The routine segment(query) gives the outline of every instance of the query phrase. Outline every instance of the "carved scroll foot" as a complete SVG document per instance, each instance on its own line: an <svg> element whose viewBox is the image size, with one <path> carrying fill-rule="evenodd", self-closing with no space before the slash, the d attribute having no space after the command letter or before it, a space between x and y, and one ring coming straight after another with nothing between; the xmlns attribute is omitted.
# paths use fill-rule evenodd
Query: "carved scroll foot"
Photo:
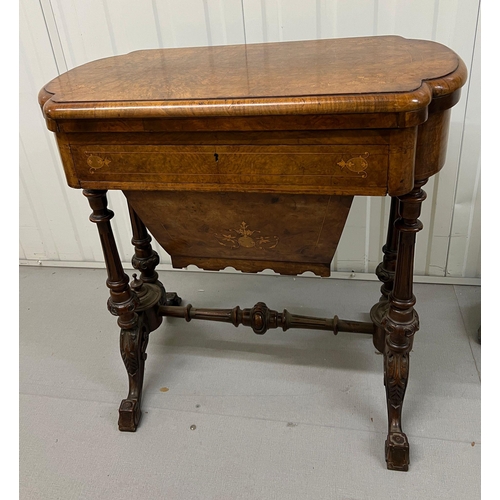
<svg viewBox="0 0 500 500"><path fill-rule="evenodd" d="M124 399L121 403L119 410L119 417L118 426L120 431L136 432L137 427L140 420L141 414L140 404L138 400L134 400Z"/></svg>
<svg viewBox="0 0 500 500"><path fill-rule="evenodd" d="M141 416L141 400L144 375L145 361L147 356L146 351L149 335L149 329L141 313L136 329L122 329L120 335L120 352L128 374L129 382L129 392L127 398L122 401L119 410L119 417L118 426L120 431L128 431L133 432L137 429Z"/></svg>
<svg viewBox="0 0 500 500"><path fill-rule="evenodd" d="M403 324L396 323L389 315L383 322L386 330L386 343L384 355L384 383L386 391L388 415L388 434L385 446L386 461L388 470L408 471L409 461L409 445L407 436L402 432L402 409L409 376L410 353L413 341L413 337L419 326L417 311L411 310L411 321ZM390 309L389 314L394 311Z"/></svg>
<svg viewBox="0 0 500 500"><path fill-rule="evenodd" d="M388 470L403 471L408 471L410 461L409 456L409 444L407 436L402 432L390 432L385 443L385 451L387 466Z"/></svg>
<svg viewBox="0 0 500 500"><path fill-rule="evenodd" d="M408 380L409 366L409 352L397 352L387 349L384 355L385 367L384 380L386 388L389 423L389 427L387 439L385 443L385 453L388 470L408 471L409 461L409 445L407 436L402 431L401 423L403 402Z"/></svg>

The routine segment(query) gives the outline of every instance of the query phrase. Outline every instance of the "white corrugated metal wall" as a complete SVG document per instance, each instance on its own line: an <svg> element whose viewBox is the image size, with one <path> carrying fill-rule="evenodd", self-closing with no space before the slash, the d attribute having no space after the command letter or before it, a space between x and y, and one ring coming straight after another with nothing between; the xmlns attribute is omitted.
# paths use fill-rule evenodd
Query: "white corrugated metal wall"
<svg viewBox="0 0 500 500"><path fill-rule="evenodd" d="M20 0L20 263L25 264L36 263L82 265L103 262L96 229L88 220L89 207L81 192L67 188L53 135L46 130L37 102L37 93L44 84L59 74L91 60L148 48L234 44L387 34L434 40L449 46L461 56L469 69L469 78L458 105L453 109L447 163L441 173L431 179L425 188L428 194L422 216L425 230L419 233L415 267L415 275L448 278L479 278L480 271L480 0L251 0L51 0ZM333 265L333 270L372 274L380 260L390 199L375 198L355 198ZM125 262L130 262L132 251L125 201L121 193L110 192L110 204L116 214L113 224L121 256ZM164 263L170 263L169 256L156 245Z"/></svg>

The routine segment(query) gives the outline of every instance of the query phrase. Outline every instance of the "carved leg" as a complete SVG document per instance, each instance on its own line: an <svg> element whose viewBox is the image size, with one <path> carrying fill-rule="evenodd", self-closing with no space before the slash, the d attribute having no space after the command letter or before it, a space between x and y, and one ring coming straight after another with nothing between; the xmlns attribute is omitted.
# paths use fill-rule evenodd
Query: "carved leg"
<svg viewBox="0 0 500 500"><path fill-rule="evenodd" d="M409 463L409 445L407 437L402 431L401 420L403 401L408 381L409 367L409 355L413 342L413 337L419 326L418 316L413 307L416 301L413 292L413 274L414 252L416 233L422 229L422 225L418 218L420 214L421 206L427 194L420 188L425 184L426 180L415 180L415 188L408 194L400 197L400 217L396 222L396 229L399 235L399 242L393 288L389 295L389 308L382 324L385 330L384 369L384 381L386 389L388 413L388 435L385 445L387 468L393 470L407 471Z"/></svg>
<svg viewBox="0 0 500 500"><path fill-rule="evenodd" d="M129 382L129 392L127 398L122 401L119 410L119 420L118 425L120 431L135 431L138 425L141 415L141 399L144 375L145 361L147 356L146 349L150 332L146 321L144 315L141 314L136 327L132 329L122 329L120 333L120 352L128 374Z"/></svg>
<svg viewBox="0 0 500 500"><path fill-rule="evenodd" d="M162 291L161 305L177 306L181 304L182 300L175 292L166 292L164 286L158 279L158 273L154 270L159 263L159 256L157 252L152 249L151 243L152 239L147 230L144 224L138 215L129 204L129 211L133 235L131 243L135 246L135 253L132 259L132 264L134 268L141 272L140 278L145 283L158 285Z"/></svg>
<svg viewBox="0 0 500 500"><path fill-rule="evenodd" d="M119 430L135 431L141 415L140 405L144 370L145 349L147 342L147 325L144 324L143 315L138 315L136 309L141 305L135 292L130 289L128 276L124 272L119 256L111 226L110 221L114 215L112 211L107 208L106 190L84 190L83 194L87 197L93 211L90 217L91 221L97 224L108 275L106 283L111 292L108 301L108 309L114 315L118 316L118 324L121 328L120 339L120 349L129 378L129 393L128 398L122 401L119 411Z"/></svg>
<svg viewBox="0 0 500 500"><path fill-rule="evenodd" d="M399 215L399 199L392 196L386 242L382 250L384 254L383 260L378 266L376 270L376 274L379 280L383 283L381 287L381 296L378 303L374 305L370 313L371 318L375 326L375 330L373 338L373 342L378 351L383 353L385 344L385 330L382 325L383 318L386 316L389 305L389 295L393 288L394 277L396 265L398 242L398 232L395 223Z"/></svg>

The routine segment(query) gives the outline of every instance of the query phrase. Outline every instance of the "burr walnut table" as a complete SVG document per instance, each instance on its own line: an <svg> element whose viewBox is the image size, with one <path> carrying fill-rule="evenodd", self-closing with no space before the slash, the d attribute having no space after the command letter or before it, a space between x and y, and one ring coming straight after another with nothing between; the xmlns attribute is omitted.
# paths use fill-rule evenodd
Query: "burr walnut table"
<svg viewBox="0 0 500 500"><path fill-rule="evenodd" d="M456 53L437 43L391 36L374 37L180 49L143 50L82 65L54 79L40 91L39 98L48 129L55 133L69 187L82 189L93 211L89 219L97 225L107 269L110 294L108 309L119 318L121 355L129 378L129 393L119 407L119 430L135 432L141 416L141 399L148 335L160 326L163 316L221 321L249 326L259 335L271 328L306 328L371 334L375 347L383 354L389 425L385 451L388 469L409 470L409 443L401 427L402 404L408 380L409 354L419 324L412 287L415 238L422 225L418 219L425 194L421 187L444 166L451 107L457 103L468 72ZM150 232L171 256L174 268L194 264L210 271L230 266L248 273L270 268L281 274L298 274L308 271L326 277L354 196L388 196L392 199L384 257L376 272L382 284L381 296L370 312L370 323L308 317L272 310L260 302L250 309L199 309L182 303L175 292L167 292L155 271L160 258L152 248ZM107 207L106 190L122 190L128 201L135 253L131 263L140 274L131 281L124 272L110 225L113 214Z"/></svg>

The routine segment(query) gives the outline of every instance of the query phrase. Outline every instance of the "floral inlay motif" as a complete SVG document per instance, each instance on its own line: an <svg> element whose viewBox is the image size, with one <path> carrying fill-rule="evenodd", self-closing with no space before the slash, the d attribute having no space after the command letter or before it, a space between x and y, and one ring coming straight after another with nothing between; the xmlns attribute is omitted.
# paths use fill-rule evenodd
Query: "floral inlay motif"
<svg viewBox="0 0 500 500"><path fill-rule="evenodd" d="M343 160L337 163L342 169L346 168L353 172L361 175L361 177L366 178L368 174L364 171L368 168L368 163L365 158L369 157L369 153L365 152L364 154L357 157L353 157L346 162Z"/></svg>
<svg viewBox="0 0 500 500"><path fill-rule="evenodd" d="M108 166L111 162L112 161L108 158L103 158L99 156L94 154L90 154L87 159L87 164L89 167L89 171L92 175L95 171L103 167Z"/></svg>
<svg viewBox="0 0 500 500"><path fill-rule="evenodd" d="M220 245L236 249L241 247L246 248L256 248L260 250L269 249L273 249L279 244L279 238L276 236L262 236L260 231L250 229L246 222L243 221L238 229L229 229L225 230L220 234L216 233L215 236Z"/></svg>

